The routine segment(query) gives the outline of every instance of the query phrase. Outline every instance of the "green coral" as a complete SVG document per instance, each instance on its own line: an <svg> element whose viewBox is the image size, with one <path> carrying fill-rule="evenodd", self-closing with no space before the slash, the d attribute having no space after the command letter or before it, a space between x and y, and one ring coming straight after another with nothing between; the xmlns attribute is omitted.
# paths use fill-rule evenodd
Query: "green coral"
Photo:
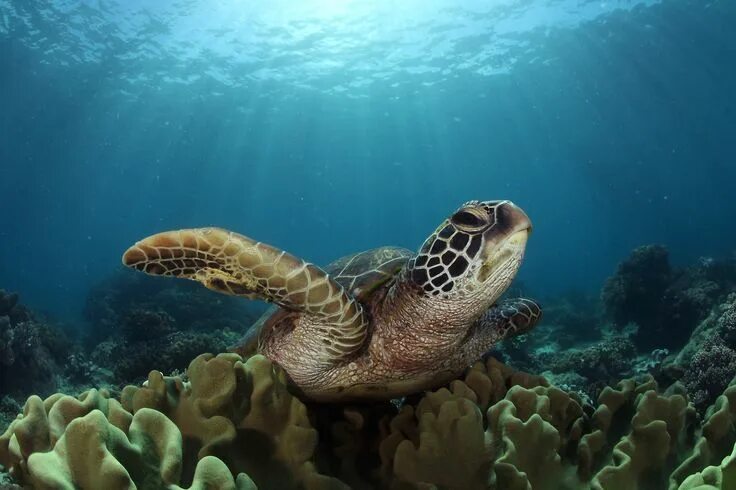
<svg viewBox="0 0 736 490"><path fill-rule="evenodd" d="M183 482L191 488L255 488L245 471L231 472L229 468L238 467L251 473L264 482L265 488L346 488L341 483L318 473L311 462L318 436L308 421L306 407L288 392L282 374L265 358L256 356L244 362L236 355L200 356L189 365L189 382L153 371L144 387L126 386L121 396L122 404L103 391L90 390L78 398L57 394L44 400L34 396L27 401L23 415L16 419L0 439L0 464L9 468L16 479L37 488L178 488Z"/></svg>
<svg viewBox="0 0 736 490"><path fill-rule="evenodd" d="M689 476L678 489L681 490L707 490L730 489L736 488L736 446L731 455L726 457L719 466L709 466L702 471Z"/></svg>
<svg viewBox="0 0 736 490"><path fill-rule="evenodd" d="M317 432L310 424L305 405L287 391L284 374L263 356L255 356L245 361L235 354L221 354L216 357L205 355L197 357L188 368L189 382L184 382L178 377L166 377L155 371L150 374L147 385L141 388L129 386L122 391L121 399L124 407L133 414L147 407L152 408L166 415L181 429L187 451L201 458L215 455L231 467L240 468L258 481L267 481L272 488L291 488L297 486L316 488L327 486L342 487L339 483L319 474L311 461L318 439Z"/></svg>
<svg viewBox="0 0 736 490"><path fill-rule="evenodd" d="M454 387L452 391L442 390L426 396L419 405L440 394L446 401L432 404L433 410L430 414L406 406L392 425L394 439L402 434L407 434L398 445L393 462L394 475L407 487L528 489L678 489L690 475L703 471L713 482L715 469L704 469L721 461L726 448L731 449L736 439L732 399L736 396L736 387L730 387L707 414L705 423L698 428L695 410L688 402L681 387L676 385L664 393L659 393L655 382L648 376L639 380L626 380L601 392L597 409L588 417L579 400L556 388L546 386L528 387L514 386L507 391L503 399L491 405L486 414L487 425L480 425L478 415L468 411L468 399L463 388ZM434 423L443 414L443 426ZM484 432L484 444L477 438Z"/></svg>
<svg viewBox="0 0 736 490"><path fill-rule="evenodd" d="M463 397L454 397L439 404L427 403L427 398L421 401L415 412L418 422L419 444L415 446L411 440L404 440L397 447L394 456L394 467L398 478L405 481L420 482L431 482L442 487L475 488L484 488L488 484L491 456L483 430L482 416L476 405Z"/></svg>
<svg viewBox="0 0 736 490"><path fill-rule="evenodd" d="M614 490L625 489L652 490L730 489L736 482L736 386L729 386L700 421L680 384L661 392L651 377L625 380L602 391L595 408L587 406L576 396L549 385L543 378L516 372L492 359L478 363L449 385L398 406L389 403L351 406L306 405L289 391L284 373L262 355L244 359L234 354L200 355L190 364L186 377L167 377L153 370L143 386L126 386L118 401L105 391L91 390L76 398L59 394L43 399L33 395L0 439L0 462L18 482L34 488L191 489L300 488L308 489L429 488L468 489Z"/></svg>

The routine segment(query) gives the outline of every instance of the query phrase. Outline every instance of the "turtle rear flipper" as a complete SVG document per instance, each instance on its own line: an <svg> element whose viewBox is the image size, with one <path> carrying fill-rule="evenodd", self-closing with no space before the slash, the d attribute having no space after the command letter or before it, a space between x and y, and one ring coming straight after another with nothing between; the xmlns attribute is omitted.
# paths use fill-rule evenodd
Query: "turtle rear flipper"
<svg viewBox="0 0 736 490"><path fill-rule="evenodd" d="M367 334L367 319L360 304L323 270L284 251L241 235L218 228L204 228L164 232L148 237L128 249L123 256L123 265L154 275L178 277L198 281L208 288L221 293L268 301L287 309L318 317L324 330L320 330L327 360L336 361L348 358L362 346Z"/></svg>

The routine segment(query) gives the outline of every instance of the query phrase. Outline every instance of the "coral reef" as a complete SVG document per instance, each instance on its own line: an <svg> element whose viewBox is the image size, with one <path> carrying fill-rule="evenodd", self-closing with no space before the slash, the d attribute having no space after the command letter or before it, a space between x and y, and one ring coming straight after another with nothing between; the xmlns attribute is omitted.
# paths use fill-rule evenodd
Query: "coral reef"
<svg viewBox="0 0 736 490"><path fill-rule="evenodd" d="M72 349L72 344L62 332L42 320L36 318L29 310L19 303L18 295L0 290L0 367L0 393L9 394L33 391L31 392L49 393L59 388L56 377L60 373L68 355Z"/></svg>
<svg viewBox="0 0 736 490"><path fill-rule="evenodd" d="M684 385L697 408L702 410L714 401L716 397L720 394L728 383L736 374L736 351L723 344L720 338L714 337L704 343L701 348L693 357L682 379Z"/></svg>
<svg viewBox="0 0 736 490"><path fill-rule="evenodd" d="M446 387L398 401L360 405L320 405L291 394L284 373L262 355L243 359L236 354L199 355L203 352L224 352L256 317L246 303L216 295L183 282L151 281L137 274L120 274L91 293L86 316L96 331L83 351L61 331L21 305L17 296L0 291L0 427L9 427L0 437L0 463L13 478L0 476L0 488L117 488L255 488L356 489L389 488L617 490L704 490L736 488L736 261L704 259L685 269L672 268L665 248L652 245L635 250L607 282L597 302L578 294L547 300L544 320L531 335L523 335L503 344ZM88 389L77 398L52 392L77 393Z"/></svg>
<svg viewBox="0 0 736 490"><path fill-rule="evenodd" d="M590 379L601 379L607 382L617 379L630 372L631 366L631 361L635 356L635 348L633 343L626 337L621 336L607 339L582 349L573 349L553 355L548 354L544 356L541 361L551 372L558 373L568 371L574 371L581 375Z"/></svg>
<svg viewBox="0 0 736 490"><path fill-rule="evenodd" d="M191 359L203 352L224 352L239 339L240 335L228 330L218 332L203 332L183 331L177 332L145 342L129 342L125 341L115 344L112 352L102 349L94 355L95 362L100 365L108 366L113 372L116 379L129 382L146 377L152 365L159 367L162 372L170 373L179 370L184 370Z"/></svg>
<svg viewBox="0 0 736 490"><path fill-rule="evenodd" d="M43 400L33 395L26 403L23 416L15 420L0 439L0 464L11 469L11 474L21 482L39 488L129 488L135 485L141 488L177 488L183 482L189 488L253 488L251 480L242 473L232 477L229 469L240 467L272 488L289 488L301 485L307 488L346 488L334 479L319 474L311 461L317 442L317 432L310 426L305 405L287 392L282 374L260 355L245 361L233 354L201 355L190 364L187 382L179 377L165 377L158 371L151 372L144 387L129 386L124 389L119 403L105 391L91 390L76 398L58 394Z"/></svg>
<svg viewBox="0 0 736 490"><path fill-rule="evenodd" d="M728 299L724 306L723 311L719 319L718 332L719 335L724 341L730 345L736 345L736 294L735 294L728 297Z"/></svg>
<svg viewBox="0 0 736 490"><path fill-rule="evenodd" d="M728 296L726 303L714 308L710 315L693 332L688 343L673 360L669 367L673 369L679 368L682 373L682 381L697 408L701 410L710 405L723 390L730 379L736 376L736 294Z"/></svg>
<svg viewBox="0 0 736 490"><path fill-rule="evenodd" d="M634 322L639 328L633 340L642 353L657 348L679 349L687 342L694 327L706 317L714 306L720 303L736 286L736 262L732 260L718 261L711 259L702 259L692 267L679 270L673 269L670 264L667 249L659 245L650 245L636 248L630 256L620 264L615 274L606 281L601 294L601 299L606 313L619 328Z"/></svg>
<svg viewBox="0 0 736 490"><path fill-rule="evenodd" d="M88 296L85 308L85 319L92 324L86 344L93 346L111 337L121 335L128 340L137 341L162 336L176 329L184 329L207 332L216 331L226 328L242 332L249 327L263 310L262 306L212 292L192 282L182 281L163 281L126 270L121 270L92 288Z"/></svg>
<svg viewBox="0 0 736 490"><path fill-rule="evenodd" d="M670 265L668 252L663 246L651 245L638 248L620 264L615 274L605 282L598 304L581 294L545 299L545 316L532 335L520 336L497 346L493 353L517 369L544 373L552 382L584 397L596 398L603 387L617 379L638 374L650 373L662 384L667 385L682 379L699 412L712 403L735 373L729 360L736 347L736 260L701 259L692 266L676 269Z"/></svg>
<svg viewBox="0 0 736 490"><path fill-rule="evenodd" d="M114 379L121 384L145 379L152 365L167 373L183 370L191 359L202 352L222 352L238 340L256 318L260 308L239 299L216 294L195 284L182 281L160 281L128 271L121 271L94 287L88 295L85 316L92 326L85 341L91 363L111 372Z"/></svg>
<svg viewBox="0 0 736 490"><path fill-rule="evenodd" d="M122 319L121 328L121 335L128 340L135 342L140 341L145 341L162 337L175 331L175 320L166 312L162 310L148 310L140 308L133 308L127 311Z"/></svg>
<svg viewBox="0 0 736 490"><path fill-rule="evenodd" d="M515 371L492 358L475 364L461 379L400 406L390 403L359 406L306 405L288 391L283 373L262 355L244 359L234 354L200 355L189 366L187 379L152 371L143 387L127 386L116 400L107 391L90 390L77 398L56 393L45 400L30 396L22 413L0 437L0 461L18 482L37 488L251 488L361 489L365 488L538 489L692 489L707 484L724 490L733 478L736 411L736 386L728 386L700 422L679 383L662 392L651 377L625 380L602 391L594 409L577 397L548 384L545 379Z"/></svg>
<svg viewBox="0 0 736 490"><path fill-rule="evenodd" d="M663 360L658 353L656 362L649 356L640 356L632 339L635 328L614 329L602 323L602 319L595 313L595 308L590 305L577 313L567 311L576 309L567 297L557 301L549 300L554 305L552 318L547 318L546 309L541 323L531 335L522 335L504 342L490 353L519 370L542 373L555 384L569 391L574 391L584 398L595 398L605 386L622 378L649 371L642 368L649 363L652 370L658 370ZM564 322L573 318L579 332L572 332Z"/></svg>
<svg viewBox="0 0 736 490"><path fill-rule="evenodd" d="M662 310L664 306L661 301L672 279L672 273L667 249L659 245L649 245L635 249L629 257L620 264L615 274L607 280L601 293L601 298L606 312L618 326L623 326L629 323L635 323L645 330L654 330L660 327Z"/></svg>
<svg viewBox="0 0 736 490"><path fill-rule="evenodd" d="M568 390L584 393L588 396L595 398L600 390L605 386L613 383L622 378L633 374L633 362L636 357L636 350L631 340L625 336L615 336L581 348L573 348L560 352L547 352L539 355L539 363L546 369L545 374L549 376L556 384L564 386ZM574 373L576 377L574 381L570 378L570 373ZM558 379L558 375L566 376Z"/></svg>
<svg viewBox="0 0 736 490"><path fill-rule="evenodd" d="M603 325L598 298L584 295L580 293L571 292L566 294L552 298L546 298L542 303L544 307L544 315L543 320L545 325L554 327L554 337L561 350L578 344L582 342L599 340L601 336L599 325Z"/></svg>
<svg viewBox="0 0 736 490"><path fill-rule="evenodd" d="M15 398L5 395L0 398L0 427L6 427L16 416L16 415L22 411L22 406Z"/></svg>

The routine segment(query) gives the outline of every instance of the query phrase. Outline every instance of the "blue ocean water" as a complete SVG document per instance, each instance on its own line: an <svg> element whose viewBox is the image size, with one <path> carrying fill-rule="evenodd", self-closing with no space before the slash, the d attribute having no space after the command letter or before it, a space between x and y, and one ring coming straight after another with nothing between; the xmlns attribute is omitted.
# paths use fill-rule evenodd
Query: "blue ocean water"
<svg viewBox="0 0 736 490"><path fill-rule="evenodd" d="M519 278L523 291L542 296L572 289L596 292L618 262L639 244L662 243L670 249L675 262L687 263L701 256L730 256L735 248L736 116L736 5L733 1L437 0L426 1L274 0L267 2L184 0L0 0L0 287L20 292L25 304L71 321L79 317L89 288L119 268L121 252L138 239L165 229L213 225L231 228L320 264L355 251L388 244L416 248L444 217L469 199L512 199L526 210L536 225Z"/></svg>

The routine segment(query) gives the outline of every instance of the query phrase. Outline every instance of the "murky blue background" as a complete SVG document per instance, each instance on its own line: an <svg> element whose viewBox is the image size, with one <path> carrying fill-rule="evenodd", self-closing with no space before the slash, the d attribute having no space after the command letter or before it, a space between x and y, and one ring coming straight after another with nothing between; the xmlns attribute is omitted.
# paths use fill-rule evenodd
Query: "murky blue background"
<svg viewBox="0 0 736 490"><path fill-rule="evenodd" d="M594 292L634 246L654 242L667 244L676 262L734 253L736 233L736 2L703 0L631 1L428 1L272 0L268 2L187 0L0 0L0 287L18 291L27 305L73 320L81 310L89 287L119 267L121 251L140 237L165 229L211 225L226 226L321 264L351 252L388 243L416 248L445 216L468 199L513 199L531 215L536 227L520 277L526 292L544 295L576 289Z"/></svg>

